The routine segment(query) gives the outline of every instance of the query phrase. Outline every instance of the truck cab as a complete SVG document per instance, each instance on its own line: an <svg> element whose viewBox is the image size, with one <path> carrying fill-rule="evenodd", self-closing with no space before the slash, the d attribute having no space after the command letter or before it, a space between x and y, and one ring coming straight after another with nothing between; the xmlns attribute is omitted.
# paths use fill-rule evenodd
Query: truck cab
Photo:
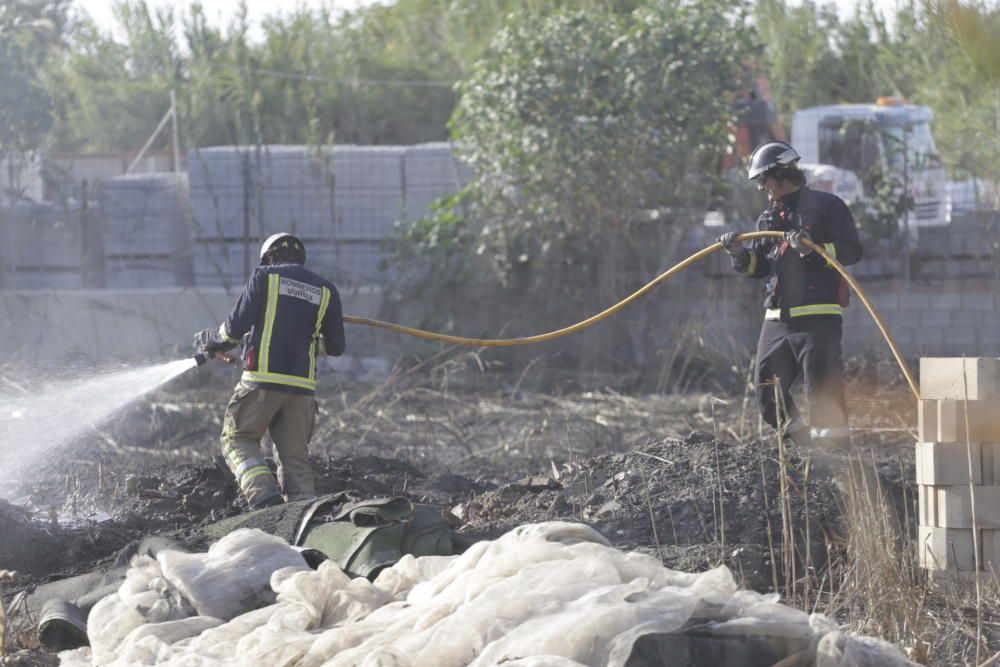
<svg viewBox="0 0 1000 667"><path fill-rule="evenodd" d="M849 104L814 107L796 111L793 118L791 142L801 156L800 166L809 174L811 187L834 192L850 203L873 193L869 191L874 176L889 176L910 194L914 205L907 215L907 226L912 230L917 227L946 224L946 173L938 156L930 129L933 113L929 107L908 104L896 98L880 98L876 104Z"/></svg>

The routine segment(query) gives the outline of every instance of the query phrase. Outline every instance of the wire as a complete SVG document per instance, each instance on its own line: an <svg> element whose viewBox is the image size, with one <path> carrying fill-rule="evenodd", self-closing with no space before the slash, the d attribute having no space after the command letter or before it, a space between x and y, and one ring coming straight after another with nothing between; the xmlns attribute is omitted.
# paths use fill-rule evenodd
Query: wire
<svg viewBox="0 0 1000 667"><path fill-rule="evenodd" d="M251 72L275 78L316 82L355 85L396 87L453 88L456 83L450 81L379 79L331 77L300 72L291 72L255 67ZM227 66L215 65L212 69L223 69Z"/></svg>
<svg viewBox="0 0 1000 667"><path fill-rule="evenodd" d="M454 344L479 347L506 347L527 345L549 341L583 330L618 312L681 271L722 248L721 243L715 243L699 251L665 271L635 292L608 308L586 319L564 328L532 336L504 339L481 339L442 334L373 319L349 315L344 317L345 322L389 330L421 338ZM813 241L804 239L805 244L822 257L841 274L868 310L887 343L913 394L919 400L920 394L912 372L885 324L861 287L839 262ZM771 231L745 233L739 236L740 240L769 237L783 237L782 232Z"/></svg>

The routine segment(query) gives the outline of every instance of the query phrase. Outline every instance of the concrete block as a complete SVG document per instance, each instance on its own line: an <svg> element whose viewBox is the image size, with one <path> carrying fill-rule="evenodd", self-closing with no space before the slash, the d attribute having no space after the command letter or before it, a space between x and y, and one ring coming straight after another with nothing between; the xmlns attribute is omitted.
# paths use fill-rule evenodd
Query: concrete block
<svg viewBox="0 0 1000 667"><path fill-rule="evenodd" d="M1000 485L1000 443L981 443L980 446L981 455L982 485Z"/></svg>
<svg viewBox="0 0 1000 667"><path fill-rule="evenodd" d="M1000 401L992 400L938 400L937 405L937 437L922 439L923 441L954 442L965 443L968 439L977 442L1000 442Z"/></svg>
<svg viewBox="0 0 1000 667"><path fill-rule="evenodd" d="M933 299L932 298L931 308L935 310L955 310L960 308L962 304L961 299L961 295L957 293L942 293L944 294L935 295Z"/></svg>
<svg viewBox="0 0 1000 667"><path fill-rule="evenodd" d="M978 350L975 346L977 342L977 328L973 325L968 325L964 324L960 325L957 324L951 328L945 339L954 347L967 351Z"/></svg>
<svg viewBox="0 0 1000 667"><path fill-rule="evenodd" d="M977 338L978 342L988 345L993 345L1000 344L1000 322L990 321L976 327Z"/></svg>
<svg viewBox="0 0 1000 667"><path fill-rule="evenodd" d="M879 312L890 310L897 310L899 307L899 294L892 292L894 293L889 293L879 294L874 298L873 302Z"/></svg>
<svg viewBox="0 0 1000 667"><path fill-rule="evenodd" d="M918 526L918 558L922 567L932 570L944 570L975 571L975 555L972 529L964 529Z"/></svg>
<svg viewBox="0 0 1000 667"><path fill-rule="evenodd" d="M966 442L918 442L916 446L916 471L918 484L939 486L969 484L969 458ZM983 472L983 460L980 442L971 443L973 484L982 484ZM932 522L925 525L937 525Z"/></svg>
<svg viewBox="0 0 1000 667"><path fill-rule="evenodd" d="M935 487L918 483L918 505L919 525L931 527L935 527L939 525L937 517L937 496L935 491Z"/></svg>
<svg viewBox="0 0 1000 667"><path fill-rule="evenodd" d="M920 442L929 442L936 441L938 436L937 413L938 415L937 400L932 400L922 399L918 401L918 437Z"/></svg>
<svg viewBox="0 0 1000 667"><path fill-rule="evenodd" d="M967 398L971 400L1000 399L1000 359L988 357L967 358L941 357L925 357L920 359L920 382L921 397L925 399L960 399Z"/></svg>
<svg viewBox="0 0 1000 667"><path fill-rule="evenodd" d="M931 307L931 299L929 295L925 294L908 293L899 295L900 308L906 310L923 310Z"/></svg>
<svg viewBox="0 0 1000 667"><path fill-rule="evenodd" d="M981 536L982 569L987 572L992 572L1000 574L1000 530L982 530L980 534Z"/></svg>
<svg viewBox="0 0 1000 667"><path fill-rule="evenodd" d="M919 312L919 316L920 326L947 327L953 325L952 317L953 311L949 310L932 310L924 310Z"/></svg>
<svg viewBox="0 0 1000 667"><path fill-rule="evenodd" d="M894 326L909 327L917 328L920 324L920 319L921 313L926 308L916 309L902 309L892 316L892 322Z"/></svg>
<svg viewBox="0 0 1000 667"><path fill-rule="evenodd" d="M963 308L975 310L994 310L995 306L995 300L992 292L983 292L981 293L965 293L961 295Z"/></svg>
<svg viewBox="0 0 1000 667"><path fill-rule="evenodd" d="M930 509L934 511L932 527L973 528L973 514L970 499L970 487L967 485L941 486L933 487L935 497L933 501L927 500L929 515ZM1000 486L973 486L977 524L982 529L1000 529Z"/></svg>
<svg viewBox="0 0 1000 667"><path fill-rule="evenodd" d="M920 350L919 354L921 357L926 356L943 356L942 347L943 349L946 334L951 329L936 327L926 328L915 327L915 337Z"/></svg>

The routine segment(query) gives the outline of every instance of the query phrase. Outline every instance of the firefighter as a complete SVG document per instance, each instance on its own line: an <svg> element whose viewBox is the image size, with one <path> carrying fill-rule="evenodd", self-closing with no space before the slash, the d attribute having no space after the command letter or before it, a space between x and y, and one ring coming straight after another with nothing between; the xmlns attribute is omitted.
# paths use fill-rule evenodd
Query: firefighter
<svg viewBox="0 0 1000 667"><path fill-rule="evenodd" d="M755 380L762 419L776 429L780 428L800 447L813 441L837 447L850 447L850 437L843 382L843 367L841 347L843 310L848 304L848 287L838 272L802 241L810 239L845 266L860 261L862 250L853 216L846 204L836 195L807 188L804 174L797 165L800 157L793 147L783 141L768 141L757 146L750 158L749 177L771 202L757 220L757 231L783 231L783 238L770 237L752 240L747 247L737 239L738 232L727 232L718 239L731 258L735 272L765 281L764 319L757 347ZM790 388L801 377L809 409L807 423L792 399ZM776 384L781 398L776 398Z"/></svg>
<svg viewBox="0 0 1000 667"><path fill-rule="evenodd" d="M244 370L227 408L221 438L224 456L252 510L284 502L278 483L287 500L298 500L315 496L313 475L308 458L308 445L315 423L316 358L322 354L338 356L344 352L345 340L340 296L334 284L305 268L306 250L300 239L286 232L270 236L260 248L260 266L255 270L229 316L218 329L203 330L195 336L195 347L209 355L227 351L243 341L242 357ZM278 480L271 473L261 453L261 440L267 431L275 444Z"/></svg>

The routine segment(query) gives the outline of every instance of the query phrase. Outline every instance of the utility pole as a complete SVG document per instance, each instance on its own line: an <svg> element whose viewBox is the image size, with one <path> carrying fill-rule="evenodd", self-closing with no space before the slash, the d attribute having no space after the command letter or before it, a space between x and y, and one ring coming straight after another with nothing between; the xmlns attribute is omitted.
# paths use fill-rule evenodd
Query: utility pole
<svg viewBox="0 0 1000 667"><path fill-rule="evenodd" d="M172 121L172 139L173 161L173 171L176 173L182 171L180 167L180 150L179 127L176 99L176 95L174 89L170 89L170 113Z"/></svg>
<svg viewBox="0 0 1000 667"><path fill-rule="evenodd" d="M243 274L244 283L249 280L250 270L250 233L251 173L249 161L249 153L245 153L242 156L243 196Z"/></svg>
<svg viewBox="0 0 1000 667"><path fill-rule="evenodd" d="M904 190L904 202L906 206L904 213L904 281L907 291L909 291L911 280L911 266L910 230L911 212L910 201L911 201L908 164L908 137L910 129L910 125L908 121L903 126L903 168ZM914 213L913 219L915 223L916 216Z"/></svg>

